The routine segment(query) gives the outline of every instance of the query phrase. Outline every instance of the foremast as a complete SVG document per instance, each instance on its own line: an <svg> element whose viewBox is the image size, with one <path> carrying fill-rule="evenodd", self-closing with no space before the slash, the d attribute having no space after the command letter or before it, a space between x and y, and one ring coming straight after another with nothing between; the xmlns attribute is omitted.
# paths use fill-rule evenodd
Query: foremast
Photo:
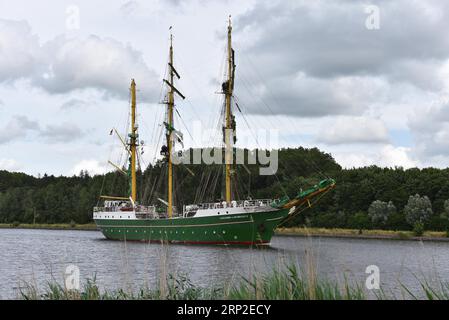
<svg viewBox="0 0 449 320"><path fill-rule="evenodd" d="M230 204L232 200L232 178L233 172L232 168L233 156L233 148L235 136L235 123L231 108L234 85L235 66L234 59L234 52L232 48L232 31L231 16L229 16L228 33L228 41L227 50L228 52L227 79L223 86L223 91L225 95L225 124L224 131L225 153L225 199L228 204Z"/></svg>
<svg viewBox="0 0 449 320"><path fill-rule="evenodd" d="M128 156L128 170L126 171L120 166L110 161L107 162L114 167L119 172L126 176L127 176L129 182L128 197L100 195L100 198L106 200L131 200L134 207L137 201L137 176L136 172L137 162L137 148L139 145L138 136L138 128L136 120L136 84L134 79L131 79L130 93L131 97L131 124L130 131L126 140L121 136L115 128L111 129L110 136L115 132L115 133L124 147Z"/></svg>

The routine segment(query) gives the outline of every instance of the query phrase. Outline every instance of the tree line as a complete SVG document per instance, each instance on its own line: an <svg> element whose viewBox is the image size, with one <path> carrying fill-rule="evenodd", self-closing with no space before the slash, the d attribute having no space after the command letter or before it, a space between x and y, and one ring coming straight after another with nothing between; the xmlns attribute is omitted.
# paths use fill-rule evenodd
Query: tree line
<svg viewBox="0 0 449 320"><path fill-rule="evenodd" d="M262 176L258 174L259 164L236 167L235 196L241 199L251 198L278 198L286 195L293 197L301 190L305 190L325 178L333 177L336 181L338 186L293 221L289 221L288 226L306 225L312 227L405 230L447 230L449 226L449 169L426 168L422 169L384 168L373 166L361 168L343 169L330 155L315 148L279 149L279 162L278 171L275 176ZM46 175L36 177L21 173L0 171L0 223L71 223L84 224L92 221L92 208L99 203L99 194L118 195L126 195L128 188L127 177L117 172L92 176L83 171L78 175L70 177ZM205 179L206 172L220 172L220 167L197 164L177 167L178 194L176 201L178 206L200 200L215 201L220 200L222 192L220 186L223 178L218 175L213 179ZM149 202L159 197L164 198L164 188L156 179L163 180L165 167L163 160L138 173L138 189L141 202ZM210 195L199 198L198 186L205 185ZM163 191L155 191L157 185Z"/></svg>

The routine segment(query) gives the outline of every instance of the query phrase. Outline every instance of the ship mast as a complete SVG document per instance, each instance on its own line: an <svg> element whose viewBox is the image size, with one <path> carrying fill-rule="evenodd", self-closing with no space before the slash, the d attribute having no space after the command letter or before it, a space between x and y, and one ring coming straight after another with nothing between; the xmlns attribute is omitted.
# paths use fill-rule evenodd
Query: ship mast
<svg viewBox="0 0 449 320"><path fill-rule="evenodd" d="M167 112L167 121L166 125L167 133L166 137L167 139L167 146L168 152L167 156L168 168L168 182L167 186L168 188L167 197L168 195L167 203L167 207L168 217L172 219L173 211L173 162L172 155L174 147L173 138L173 134L176 134L177 132L174 128L174 122L173 115L174 111L175 103L174 99L175 93L185 100L185 96L174 86L174 81L175 77L180 80L180 76L174 67L173 50L173 36L174 35L170 34L169 65L169 79L168 81L164 79L164 82L168 85L169 89L168 93Z"/></svg>
<svg viewBox="0 0 449 320"><path fill-rule="evenodd" d="M234 81L234 56L232 46L232 33L231 16L229 16L228 35L228 49L227 47L228 55L228 78L223 87L225 95L225 128L224 132L225 148L225 169L226 197L226 201L229 205L232 200L231 182L232 176L232 171L231 166L233 158L233 140L234 138L233 121L231 106L231 102L233 93Z"/></svg>
<svg viewBox="0 0 449 320"><path fill-rule="evenodd" d="M167 139L168 153L168 215L170 219L173 213L173 174L172 153L173 143L171 135L171 131L168 131ZM171 86L168 95L168 113L167 118L169 128L173 128L173 120L174 98L174 74L173 69L171 66L170 71L170 82ZM173 37L171 34L170 37L169 65L173 66L173 45L172 43Z"/></svg>
<svg viewBox="0 0 449 320"><path fill-rule="evenodd" d="M138 138L136 122L136 84L133 78L132 80L131 85L131 131L129 135L130 140L129 145L131 154L130 160L131 182L131 198L135 203L137 199L136 174L136 150L138 143Z"/></svg>
<svg viewBox="0 0 449 320"><path fill-rule="evenodd" d="M138 138L139 136L137 132L138 131L138 127L136 123L136 84L134 79L132 79L130 88L131 100L131 126L129 134L128 132L129 141L126 141L118 132L115 128L112 129L110 135L115 132L126 151L129 156L128 169L127 171L123 170L120 166L110 161L107 162L121 173L127 177L129 182L128 197L122 197L101 195L100 198L107 200L131 200L134 206L137 200L137 178L136 174L137 156L137 148L139 145Z"/></svg>

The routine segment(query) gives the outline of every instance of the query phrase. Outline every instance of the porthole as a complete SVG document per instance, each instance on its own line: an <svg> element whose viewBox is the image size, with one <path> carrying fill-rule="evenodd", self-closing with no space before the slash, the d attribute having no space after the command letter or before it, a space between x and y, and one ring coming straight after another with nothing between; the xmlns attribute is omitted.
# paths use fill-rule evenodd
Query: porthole
<svg viewBox="0 0 449 320"><path fill-rule="evenodd" d="M213 231L213 234L216 234L216 231Z"/></svg>
<svg viewBox="0 0 449 320"><path fill-rule="evenodd" d="M237 236L234 236L234 239L237 239Z"/></svg>
<svg viewBox="0 0 449 320"><path fill-rule="evenodd" d="M221 232L224 234L226 234L226 231L224 230Z"/></svg>

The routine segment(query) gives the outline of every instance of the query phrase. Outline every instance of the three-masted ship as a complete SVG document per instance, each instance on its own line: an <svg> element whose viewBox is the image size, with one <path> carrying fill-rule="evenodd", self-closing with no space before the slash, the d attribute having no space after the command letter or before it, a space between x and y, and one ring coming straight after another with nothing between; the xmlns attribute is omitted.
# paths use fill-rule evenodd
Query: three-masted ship
<svg viewBox="0 0 449 320"><path fill-rule="evenodd" d="M185 98L175 86L174 79L180 77L174 66L173 55L173 39L171 35L169 52L168 77L164 81L168 89L165 129L166 133L166 144L163 151L167 165L167 200L161 200L165 206L165 210L161 211L157 205L141 205L137 197L137 149L139 145L138 127L136 123L136 82L132 80L130 89L131 93L131 125L127 140L121 139L129 158L127 174L130 180L129 197L102 196L103 206L94 208L93 219L106 238L120 240L196 244L253 245L269 244L275 230L282 222L298 213L301 208L310 206L312 199L332 189L335 185L335 181L331 179L324 180L310 189L299 193L295 198L243 200L233 199L232 184L235 172L231 165L234 152L233 139L235 128L232 107L235 74L234 51L232 47L232 26L229 20L227 43L227 78L222 87L222 92L225 96L225 111L223 127L224 152L225 162L224 167L225 197L222 201L210 203L198 203L184 206L178 211L174 203L173 188L173 155L177 132L174 128L174 116L175 96ZM116 166L117 170L123 170Z"/></svg>

